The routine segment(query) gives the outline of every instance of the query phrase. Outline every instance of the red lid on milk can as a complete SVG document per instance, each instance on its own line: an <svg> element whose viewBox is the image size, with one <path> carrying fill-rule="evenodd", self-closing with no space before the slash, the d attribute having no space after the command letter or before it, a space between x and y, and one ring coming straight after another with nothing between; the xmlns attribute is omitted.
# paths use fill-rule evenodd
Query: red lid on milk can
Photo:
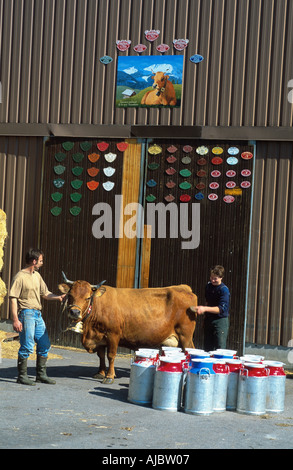
<svg viewBox="0 0 293 470"><path fill-rule="evenodd" d="M158 367L157 370L164 372L182 372L182 359L183 358L174 356L170 357L166 356L160 356L160 362Z"/></svg>
<svg viewBox="0 0 293 470"><path fill-rule="evenodd" d="M269 375L272 376L272 375L277 376L284 376L286 375L283 368L284 363L276 361L264 361L265 366L269 369Z"/></svg>

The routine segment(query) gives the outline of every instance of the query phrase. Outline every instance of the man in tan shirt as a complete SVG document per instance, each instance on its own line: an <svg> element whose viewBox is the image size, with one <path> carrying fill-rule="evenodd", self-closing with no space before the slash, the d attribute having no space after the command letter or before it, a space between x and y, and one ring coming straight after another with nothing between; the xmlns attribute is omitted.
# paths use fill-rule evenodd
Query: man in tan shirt
<svg viewBox="0 0 293 470"><path fill-rule="evenodd" d="M42 305L41 299L63 301L64 295L56 295L50 292L38 271L43 264L43 251L36 249L30 249L26 255L26 267L17 273L13 280L9 295L10 299L10 311L13 323L14 331L19 332L20 344L20 348L18 354L18 377L17 382L27 385L34 385L36 384L27 377L27 360L30 354L33 353L35 342L37 346L37 372L36 381L49 384L57 383L46 375L46 363L49 350L51 346L45 324L41 314Z"/></svg>

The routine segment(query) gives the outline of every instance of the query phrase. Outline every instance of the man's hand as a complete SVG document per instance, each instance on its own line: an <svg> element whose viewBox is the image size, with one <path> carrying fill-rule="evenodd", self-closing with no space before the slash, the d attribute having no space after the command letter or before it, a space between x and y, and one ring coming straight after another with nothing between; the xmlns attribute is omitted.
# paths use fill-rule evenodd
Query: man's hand
<svg viewBox="0 0 293 470"><path fill-rule="evenodd" d="M19 334L22 331L23 327L21 322L17 319L18 320L14 320L13 323L13 327L14 331L18 332Z"/></svg>
<svg viewBox="0 0 293 470"><path fill-rule="evenodd" d="M205 306L197 306L195 309L195 313L200 314L198 315L204 314L206 310Z"/></svg>

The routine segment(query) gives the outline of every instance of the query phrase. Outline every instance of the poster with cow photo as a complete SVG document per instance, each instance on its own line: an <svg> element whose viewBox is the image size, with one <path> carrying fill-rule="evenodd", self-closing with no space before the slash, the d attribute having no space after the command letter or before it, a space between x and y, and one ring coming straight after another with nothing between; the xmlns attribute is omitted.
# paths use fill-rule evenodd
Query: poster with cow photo
<svg viewBox="0 0 293 470"><path fill-rule="evenodd" d="M133 107L168 107L180 107L181 103L183 66L183 55L167 56L119 56L117 68L116 101L116 107L122 108Z"/></svg>

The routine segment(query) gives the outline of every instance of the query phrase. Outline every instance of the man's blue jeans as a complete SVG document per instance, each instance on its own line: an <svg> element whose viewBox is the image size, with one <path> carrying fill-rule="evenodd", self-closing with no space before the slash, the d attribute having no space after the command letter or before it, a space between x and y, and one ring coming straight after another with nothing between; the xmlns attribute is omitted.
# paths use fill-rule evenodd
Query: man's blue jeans
<svg viewBox="0 0 293 470"><path fill-rule="evenodd" d="M19 321L21 321L23 328L19 335L20 343L20 348L18 354L19 358L28 358L30 354L34 353L34 344L36 343L37 347L36 351L39 356L47 357L51 346L45 324L40 311L33 309L24 309L20 311L19 317Z"/></svg>

